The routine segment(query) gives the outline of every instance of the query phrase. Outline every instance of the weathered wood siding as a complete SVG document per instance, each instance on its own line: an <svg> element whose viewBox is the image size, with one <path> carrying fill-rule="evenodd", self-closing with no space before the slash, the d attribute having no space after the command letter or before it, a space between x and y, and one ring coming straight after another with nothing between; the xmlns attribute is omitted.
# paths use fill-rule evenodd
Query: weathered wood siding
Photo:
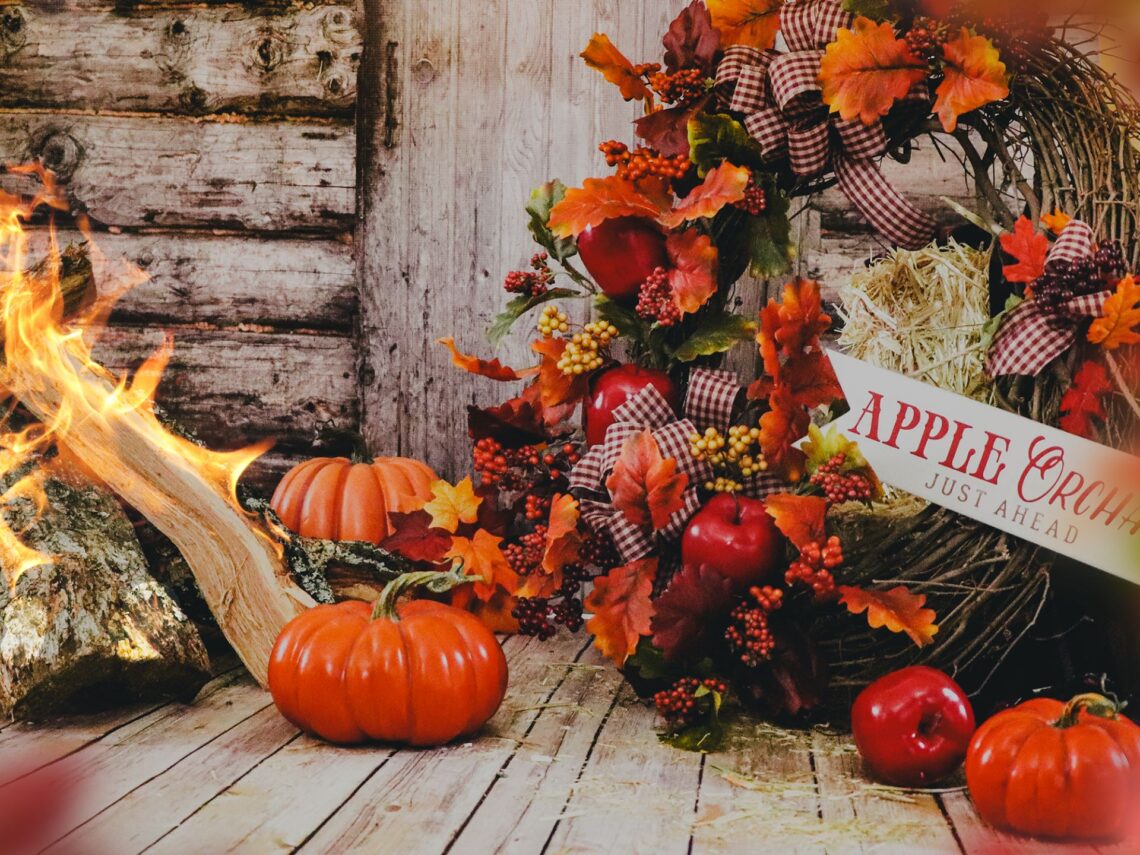
<svg viewBox="0 0 1140 855"><path fill-rule="evenodd" d="M0 162L17 163L40 159L62 179L75 216L85 216L108 263L99 267L101 290L115 287L114 262L124 258L150 277L122 300L96 353L116 370L133 368L171 331L176 351L158 397L170 415L213 446L230 447L271 436L279 445L251 474L267 484L326 428L355 428L359 423L355 325L358 305L351 231L356 215L356 88L362 43L362 10L353 3L126 3L103 0L13 3L0 0ZM14 179L0 175L0 186L16 187Z"/></svg>

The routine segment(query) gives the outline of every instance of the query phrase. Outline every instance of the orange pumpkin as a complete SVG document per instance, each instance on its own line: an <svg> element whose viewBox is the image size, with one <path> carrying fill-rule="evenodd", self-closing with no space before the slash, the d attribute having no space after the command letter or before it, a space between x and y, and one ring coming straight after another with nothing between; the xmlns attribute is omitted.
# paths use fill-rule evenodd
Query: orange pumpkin
<svg viewBox="0 0 1140 855"><path fill-rule="evenodd" d="M977 731L969 749L966 766L968 788L980 816L996 828L1037 837L1076 840L1111 840L1136 832L1136 807L1140 802L1140 727L1118 714L1116 704L1098 695L1082 695L1067 704L1052 699L1035 699L993 716Z"/></svg>
<svg viewBox="0 0 1140 855"><path fill-rule="evenodd" d="M391 533L388 516L390 512L407 512L418 508L431 498L431 484L439 479L426 464L406 458L380 457L368 464L339 457L312 459L297 465L279 483L271 500L271 507L289 529L305 537L345 541L361 541L379 544Z"/></svg>
<svg viewBox="0 0 1140 855"><path fill-rule="evenodd" d="M440 745L477 731L499 708L507 686L507 663L496 637L474 615L437 602L419 599L394 608L395 599L408 577L447 577L452 574L419 573L391 582L375 609L359 600L318 606L291 620L277 639L269 666L269 688L280 711L293 724L328 741L349 744L371 739L420 746Z"/></svg>

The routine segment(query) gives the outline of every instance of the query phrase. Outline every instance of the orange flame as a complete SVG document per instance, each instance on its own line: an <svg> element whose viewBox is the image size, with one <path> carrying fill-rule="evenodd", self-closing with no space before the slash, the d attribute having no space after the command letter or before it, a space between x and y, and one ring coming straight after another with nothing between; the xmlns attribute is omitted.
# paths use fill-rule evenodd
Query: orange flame
<svg viewBox="0 0 1140 855"><path fill-rule="evenodd" d="M3 333L4 364L0 366L0 390L9 400L9 410L0 420L0 510L17 500L32 500L40 508L45 500L32 459L53 443L65 444L71 427L93 419L109 422L128 412L142 418L148 438L169 455L191 467L238 508L236 488L242 472L271 446L271 442L232 452L213 452L171 433L158 421L153 409L155 393L174 348L171 337L130 378L115 376L92 357L91 347L118 297L146 279L136 268L116 276L115 289L101 283L102 296L76 318L64 320L64 296L61 286L62 259L52 227L45 276L27 276L28 235L23 225L43 206L56 210L68 209L49 172L34 166L9 169L10 173L32 175L40 180L40 191L29 201L0 192L0 329ZM45 385L60 390L52 412L39 412L44 423L20 430L11 429L17 376L26 385L29 378L45 378ZM26 546L0 513L0 565L12 589L27 570L52 559ZM102 260L86 234L92 259ZM21 473L25 466L34 474Z"/></svg>

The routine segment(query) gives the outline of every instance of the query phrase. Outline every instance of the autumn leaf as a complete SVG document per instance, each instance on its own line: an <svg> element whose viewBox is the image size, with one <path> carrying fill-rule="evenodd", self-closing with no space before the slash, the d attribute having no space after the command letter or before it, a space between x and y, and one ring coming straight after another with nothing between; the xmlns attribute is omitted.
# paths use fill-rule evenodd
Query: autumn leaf
<svg viewBox="0 0 1140 855"><path fill-rule="evenodd" d="M1042 224L1056 236L1060 236L1072 221L1072 217L1057 208L1053 213L1042 216Z"/></svg>
<svg viewBox="0 0 1140 855"><path fill-rule="evenodd" d="M808 474L814 474L822 467L841 455L844 461L840 471L844 473L858 473L868 480L872 488L872 498L879 499L884 495L881 481L862 453L857 443L851 440L833 425L825 435L817 425L813 424L808 427L808 438L799 446L806 456L805 468Z"/></svg>
<svg viewBox="0 0 1140 855"><path fill-rule="evenodd" d="M668 229L674 229L686 222L713 217L725 206L742 200L751 179L751 172L748 168L735 166L730 163L725 163L709 171L703 183L695 188L671 210L661 215L660 223Z"/></svg>
<svg viewBox="0 0 1140 855"><path fill-rule="evenodd" d="M475 494L471 478L467 477L454 486L442 480L434 482L431 486L432 499L424 505L423 510L431 516L432 526L454 533L457 529L460 522L473 523L477 522L478 508L482 499Z"/></svg>
<svg viewBox="0 0 1140 855"><path fill-rule="evenodd" d="M760 330L757 335L757 342L759 346L765 374L772 378L778 377L781 366L779 352L779 343L776 336L781 327L780 306L774 300L770 300L768 304L760 313Z"/></svg>
<svg viewBox="0 0 1140 855"><path fill-rule="evenodd" d="M551 212L549 228L556 237L563 238L576 237L587 229L598 225L608 219L630 216L656 220L672 207L672 197L659 183L645 182L639 185L616 176L603 177L587 179L581 188L570 188Z"/></svg>
<svg viewBox="0 0 1140 855"><path fill-rule="evenodd" d="M988 104L1003 100L1010 94L1008 73L999 52L991 40L983 36L972 34L968 28L963 28L958 36L944 45L944 80L937 90L937 98L934 109L947 133L952 133L957 129L959 117Z"/></svg>
<svg viewBox="0 0 1140 855"><path fill-rule="evenodd" d="M788 283L785 287L779 309L780 327L774 336L788 357L794 357L818 346L819 337L830 328L832 318L822 311L821 289L818 282L801 278Z"/></svg>
<svg viewBox="0 0 1140 855"><path fill-rule="evenodd" d="M663 40L666 69L670 74L685 68L697 67L707 72L711 71L713 63L720 46L720 33L713 27L710 13L702 0L694 0L672 22Z"/></svg>
<svg viewBox="0 0 1140 855"><path fill-rule="evenodd" d="M606 80L618 86L625 101L652 99L652 93L641 76L637 74L631 61L620 52L605 34L594 34L581 56L588 66L602 73Z"/></svg>
<svg viewBox="0 0 1140 855"><path fill-rule="evenodd" d="M650 634L654 607L651 597L658 567L657 558L645 558L611 570L606 576L595 579L593 589L584 602L585 609L594 614L586 625L587 630L595 637L595 646L620 667L636 649L640 638Z"/></svg>
<svg viewBox="0 0 1140 855"><path fill-rule="evenodd" d="M899 586L887 591L875 591L845 586L841 586L839 590L842 602L852 614L858 615L866 612L869 624L873 629L886 628L893 633L906 633L920 649L932 644L939 628L935 622L937 616L933 610L925 608L926 596L911 594L905 586Z"/></svg>
<svg viewBox="0 0 1140 855"><path fill-rule="evenodd" d="M459 351L453 338L449 337L439 339L437 343L441 344L448 348L451 353L453 364L459 368L470 373L489 378L500 382L520 380L537 372L537 368L528 369L520 371L504 365L497 359L487 361L474 356L465 354Z"/></svg>
<svg viewBox="0 0 1140 855"><path fill-rule="evenodd" d="M825 522L828 505L827 500L821 497L805 496L790 494L776 494L768 497L765 501L767 512L775 522L778 529L798 550L803 550L811 543L822 543L826 538Z"/></svg>
<svg viewBox="0 0 1140 855"><path fill-rule="evenodd" d="M666 241L666 250L671 262L671 268L668 273L670 288L677 306L683 315L697 312L717 291L718 250L709 237L691 228L683 232L670 234Z"/></svg>
<svg viewBox="0 0 1140 855"><path fill-rule="evenodd" d="M780 26L780 13L785 0L706 0L714 27L720 32L724 46L740 44L764 50L773 49Z"/></svg>
<svg viewBox="0 0 1140 855"><path fill-rule="evenodd" d="M827 354L820 351L814 351L796 359L789 360L782 370L780 376L781 380L790 390L794 404L808 409L831 404L845 396Z"/></svg>
<svg viewBox="0 0 1140 855"><path fill-rule="evenodd" d="M474 584L474 591L481 600L489 601L499 587L513 595L521 585L518 576L508 563L501 549L502 538L491 534L483 529L478 529L471 538L455 537L446 557L463 561L463 571L471 575L478 575L483 580Z"/></svg>
<svg viewBox="0 0 1140 855"><path fill-rule="evenodd" d="M1044 274L1049 246L1048 238L1043 234L1039 233L1031 220L1023 216L1016 222L1013 233L1001 234L1001 246L1006 253L1016 259L1016 264L1004 266L1003 272L1006 279L1011 282L1024 283L1033 283Z"/></svg>
<svg viewBox="0 0 1140 855"><path fill-rule="evenodd" d="M488 600L484 601L477 598L474 591L475 585L463 585L451 591L450 604L454 607L471 612L475 616L490 630L497 633L516 634L519 630L518 622L511 613L517 601L503 589L497 589Z"/></svg>
<svg viewBox="0 0 1140 855"><path fill-rule="evenodd" d="M836 40L827 47L821 66L819 78L824 102L846 122L857 118L867 125L873 124L889 113L895 102L903 98L930 73L927 63L912 52L906 40L898 38L891 23L879 24L865 17L857 17L852 29L839 29Z"/></svg>
<svg viewBox="0 0 1140 855"><path fill-rule="evenodd" d="M548 574L560 573L566 565L577 561L581 545L581 538L578 530L579 514L578 501L569 494L553 496L548 522L547 541L541 566L543 571Z"/></svg>
<svg viewBox="0 0 1140 855"><path fill-rule="evenodd" d="M409 560L418 562L437 563L443 560L451 546L453 538L451 532L443 528L433 527L431 514L423 509L409 513L389 512L388 517L392 533L379 545L382 549L399 554Z"/></svg>
<svg viewBox="0 0 1140 855"><path fill-rule="evenodd" d="M1089 341L1111 351L1123 346L1140 343L1140 333L1136 329L1140 324L1140 288L1130 274L1119 282L1114 293L1106 300L1103 310L1103 316L1093 321L1088 334Z"/></svg>
<svg viewBox="0 0 1140 855"><path fill-rule="evenodd" d="M651 431L645 430L627 441L606 483L615 507L633 524L639 526L651 526L658 530L667 526L673 514L683 506L683 494L688 485L688 475L677 472L677 461L673 458L664 458Z"/></svg>
<svg viewBox="0 0 1140 855"><path fill-rule="evenodd" d="M553 337L548 339L538 339L531 344L532 350L542 357L537 384L541 405L545 408L571 404L575 404L588 394L589 374L568 375L563 372L558 363L568 343L566 339Z"/></svg>
<svg viewBox="0 0 1140 855"><path fill-rule="evenodd" d="M1089 439L1095 438L1094 418L1102 422L1107 418L1102 398L1113 390L1105 366L1093 360L1084 362L1074 376L1073 385L1065 392L1060 405L1062 416L1059 423L1061 428L1070 433Z"/></svg>
<svg viewBox="0 0 1140 855"><path fill-rule="evenodd" d="M666 660L674 660L700 643L711 628L733 608L733 582L706 566L686 566L674 576L665 592L655 600L655 613L652 619L653 644L661 650Z"/></svg>
<svg viewBox="0 0 1140 855"><path fill-rule="evenodd" d="M769 397L770 411L762 415L759 422L761 449L774 472L793 482L798 482L803 476L804 455L795 445L804 435L811 422L809 413L805 408L795 405L791 391L782 384L776 384Z"/></svg>
<svg viewBox="0 0 1140 855"><path fill-rule="evenodd" d="M688 130L691 120L699 116L712 100L712 95L711 94L669 108L656 110L636 119L635 124L635 133L651 147L664 156L688 155L690 151Z"/></svg>

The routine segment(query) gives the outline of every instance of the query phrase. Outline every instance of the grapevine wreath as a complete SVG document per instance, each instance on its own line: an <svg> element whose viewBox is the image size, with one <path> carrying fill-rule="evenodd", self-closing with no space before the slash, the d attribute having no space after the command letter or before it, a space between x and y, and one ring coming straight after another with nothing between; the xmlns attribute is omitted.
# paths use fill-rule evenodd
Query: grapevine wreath
<svg viewBox="0 0 1140 855"><path fill-rule="evenodd" d="M1049 595L1052 554L955 514L885 490L854 442L826 425L845 405L823 341L842 319L840 345L856 356L1120 448L1138 419L1132 349L1140 340L1140 289L1128 274L1138 260L1140 106L1087 52L1087 37L1072 25L1058 32L1020 7L997 17L966 0L694 0L667 30L662 61L635 65L603 34L594 35L581 56L645 112L635 125L636 144L607 140L599 146L611 173L570 189L555 180L536 189L526 210L539 254L504 281L511 298L488 332L496 345L524 318L534 331L535 367L521 370L464 353L447 338L456 366L505 383L527 381L521 393L496 407L469 410L476 478L437 486L423 510L396 515L386 546L416 562L463 560L482 580L454 595L494 626L540 637L582 629L657 707L669 738L681 746L709 748L724 701L785 718L821 710L828 688L857 688L905 664L942 667L976 694L1032 627ZM793 202L836 185L892 249L841 284L837 318L824 311L819 283L796 278L755 317L740 316L734 288L744 277L781 278L793 269ZM940 228L884 177L884 157L904 162L920 143L959 158L978 195L957 229ZM760 376L741 378L717 367L731 349L759 347ZM589 301L594 319L579 326L575 301Z"/></svg>

